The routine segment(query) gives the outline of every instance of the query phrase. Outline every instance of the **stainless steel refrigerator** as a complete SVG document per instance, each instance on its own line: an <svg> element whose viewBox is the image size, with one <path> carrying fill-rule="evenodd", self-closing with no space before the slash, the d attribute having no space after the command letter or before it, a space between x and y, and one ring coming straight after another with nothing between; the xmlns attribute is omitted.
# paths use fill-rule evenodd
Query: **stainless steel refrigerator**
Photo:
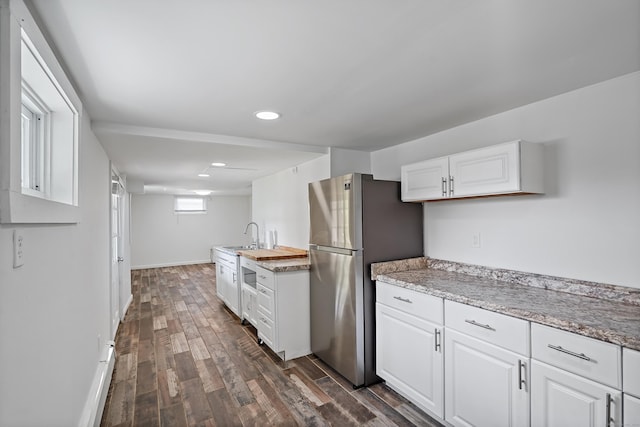
<svg viewBox="0 0 640 427"><path fill-rule="evenodd" d="M400 201L400 182L374 180L372 176L354 173L309 184L310 232L310 270L311 351L347 379L356 387L372 384L380 380L375 374L375 288L371 278L370 263L423 256L423 212L421 204L404 203Z"/></svg>

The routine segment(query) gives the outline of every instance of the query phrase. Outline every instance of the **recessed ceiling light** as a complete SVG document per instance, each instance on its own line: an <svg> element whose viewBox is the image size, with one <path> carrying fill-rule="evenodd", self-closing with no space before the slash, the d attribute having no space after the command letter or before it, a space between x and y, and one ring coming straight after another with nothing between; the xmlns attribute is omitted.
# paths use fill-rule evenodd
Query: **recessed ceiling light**
<svg viewBox="0 0 640 427"><path fill-rule="evenodd" d="M198 174L198 177L209 177L210 175L205 173L202 173Z"/></svg>
<svg viewBox="0 0 640 427"><path fill-rule="evenodd" d="M255 113L256 117L263 120L274 120L279 118L280 114L276 112L270 111L260 111Z"/></svg>
<svg viewBox="0 0 640 427"><path fill-rule="evenodd" d="M226 163L222 162L215 162L211 163L211 166L218 167L222 167L226 166Z"/></svg>
<svg viewBox="0 0 640 427"><path fill-rule="evenodd" d="M195 194L203 196L209 195L213 192L210 190L194 190L194 192Z"/></svg>

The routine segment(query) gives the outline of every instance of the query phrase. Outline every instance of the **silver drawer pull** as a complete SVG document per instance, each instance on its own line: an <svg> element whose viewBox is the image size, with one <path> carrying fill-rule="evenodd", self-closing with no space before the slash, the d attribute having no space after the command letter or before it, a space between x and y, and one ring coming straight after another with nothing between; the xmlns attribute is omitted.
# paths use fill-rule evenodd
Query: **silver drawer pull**
<svg viewBox="0 0 640 427"><path fill-rule="evenodd" d="M259 278L264 279L268 278L264 275L259 275Z"/></svg>
<svg viewBox="0 0 640 427"><path fill-rule="evenodd" d="M577 353L563 348L563 347L550 344L548 344L548 347L557 351L579 358L583 360L589 361L592 359L591 358L582 353Z"/></svg>
<svg viewBox="0 0 640 427"><path fill-rule="evenodd" d="M496 330L488 324L483 324L479 323L474 320L465 319L465 322L482 328L494 331Z"/></svg>
<svg viewBox="0 0 640 427"><path fill-rule="evenodd" d="M265 291L267 290L262 289L259 289L260 292L264 294L268 293Z"/></svg>
<svg viewBox="0 0 640 427"><path fill-rule="evenodd" d="M606 393L606 397L605 426L609 427L614 420L611 415L611 408L612 398L610 393Z"/></svg>
<svg viewBox="0 0 640 427"><path fill-rule="evenodd" d="M412 302L410 299L403 298L398 296L394 296L393 298L403 302L409 303L413 303Z"/></svg>
<svg viewBox="0 0 640 427"><path fill-rule="evenodd" d="M521 391L526 384L526 380L524 378L526 378L526 370L523 378L523 369L524 371L526 369L526 365L520 360L518 360L518 378L519 388Z"/></svg>

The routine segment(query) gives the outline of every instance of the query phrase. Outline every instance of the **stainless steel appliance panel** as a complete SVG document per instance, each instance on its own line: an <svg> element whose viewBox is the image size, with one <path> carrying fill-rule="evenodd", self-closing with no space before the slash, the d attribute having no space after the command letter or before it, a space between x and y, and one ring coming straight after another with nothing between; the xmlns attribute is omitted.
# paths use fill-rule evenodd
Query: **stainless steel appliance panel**
<svg viewBox="0 0 640 427"><path fill-rule="evenodd" d="M362 249L362 174L350 174L309 184L310 230L310 243L330 247L357 249Z"/></svg>
<svg viewBox="0 0 640 427"><path fill-rule="evenodd" d="M310 277L311 319L311 351L354 384L359 385L364 384L364 350L363 286L363 263L361 251L349 251L310 245L310 261L313 266Z"/></svg>

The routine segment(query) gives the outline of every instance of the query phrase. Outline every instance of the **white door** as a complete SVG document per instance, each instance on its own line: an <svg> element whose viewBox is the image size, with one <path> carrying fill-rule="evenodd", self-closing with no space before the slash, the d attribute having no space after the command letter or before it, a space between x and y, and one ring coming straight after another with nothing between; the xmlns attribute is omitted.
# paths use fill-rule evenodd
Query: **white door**
<svg viewBox="0 0 640 427"><path fill-rule="evenodd" d="M529 399L527 373L529 359L496 346L447 328L445 332L445 420L455 426L473 427L512 427L529 425Z"/></svg>
<svg viewBox="0 0 640 427"><path fill-rule="evenodd" d="M123 280L122 275L123 247L122 235L123 223L123 205L124 188L121 179L115 171L112 171L111 184L111 268L110 311L111 339L115 338L118 326L121 319L120 314L120 292L121 284Z"/></svg>
<svg viewBox="0 0 640 427"><path fill-rule="evenodd" d="M449 156L450 173L453 178L451 191L455 197L504 193L518 190L520 185L519 166L519 143L517 142L502 144Z"/></svg>
<svg viewBox="0 0 640 427"><path fill-rule="evenodd" d="M533 426L548 427L580 427L584 426L597 427L607 427L621 424L622 407L622 397L620 392L614 389L560 369L532 360L532 393L531 421ZM608 414L611 422L606 421Z"/></svg>
<svg viewBox="0 0 640 427"><path fill-rule="evenodd" d="M401 192L403 201L415 201L441 199L448 197L449 162L447 157L443 157L404 166L401 167Z"/></svg>
<svg viewBox="0 0 640 427"><path fill-rule="evenodd" d="M624 396L624 424L628 426L640 426L640 399L634 397L626 394Z"/></svg>
<svg viewBox="0 0 640 427"><path fill-rule="evenodd" d="M442 327L379 303L376 303L376 374L385 380L387 384L399 391L420 407L441 418L443 414L444 393L443 386L443 359L441 335Z"/></svg>

